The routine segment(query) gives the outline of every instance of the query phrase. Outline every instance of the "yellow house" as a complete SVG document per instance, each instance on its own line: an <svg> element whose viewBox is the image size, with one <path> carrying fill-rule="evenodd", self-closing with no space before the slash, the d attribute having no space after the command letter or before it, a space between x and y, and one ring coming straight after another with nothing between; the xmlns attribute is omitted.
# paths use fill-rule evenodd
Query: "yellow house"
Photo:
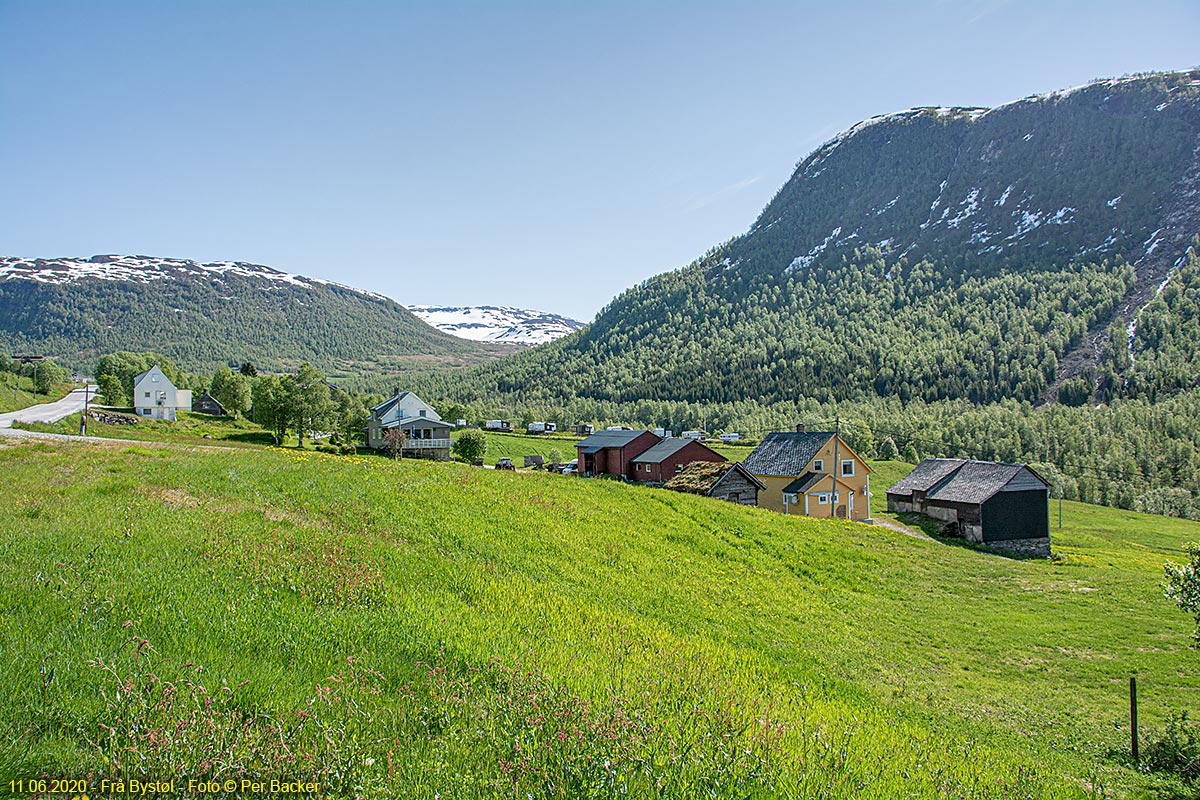
<svg viewBox="0 0 1200 800"><path fill-rule="evenodd" d="M857 520L870 518L870 467L847 444L832 432L809 432L799 431L770 433L741 464L767 487L759 493L758 506L783 513Z"/></svg>

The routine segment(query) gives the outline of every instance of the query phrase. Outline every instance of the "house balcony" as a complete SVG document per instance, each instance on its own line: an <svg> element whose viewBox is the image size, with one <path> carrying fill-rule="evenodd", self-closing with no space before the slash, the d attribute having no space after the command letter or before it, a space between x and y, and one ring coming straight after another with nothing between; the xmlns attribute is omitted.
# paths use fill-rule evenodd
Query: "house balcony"
<svg viewBox="0 0 1200 800"><path fill-rule="evenodd" d="M448 438L440 438L436 439L407 439L404 443L403 450L423 450L450 449L452 445L452 440Z"/></svg>

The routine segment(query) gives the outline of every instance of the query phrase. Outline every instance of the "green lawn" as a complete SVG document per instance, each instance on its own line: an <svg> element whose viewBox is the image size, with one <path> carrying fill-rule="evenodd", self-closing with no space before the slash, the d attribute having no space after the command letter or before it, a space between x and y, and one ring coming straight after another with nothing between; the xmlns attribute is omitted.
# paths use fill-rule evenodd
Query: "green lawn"
<svg viewBox="0 0 1200 800"><path fill-rule="evenodd" d="M118 439L236 447L252 447L271 446L274 442L272 434L249 420L229 417L215 417L199 413L179 412L176 422L138 417L135 425L108 425L93 419L88 420L87 432L89 436ZM16 427L33 431L66 434L78 434L80 429L80 414L74 414L56 423L49 424L33 423L16 423ZM294 436L283 444L294 446L296 441ZM133 417L131 408L124 415Z"/></svg>
<svg viewBox="0 0 1200 800"><path fill-rule="evenodd" d="M553 449L558 450L565 462L576 458L575 445L582 437L559 433L548 435L529 435L517 433L510 434L486 431L487 449L484 459L485 464L494 465L500 457L510 457L518 468L523 466L523 456L528 455L540 455L544 457ZM451 437L456 439L459 433L457 430Z"/></svg>
<svg viewBox="0 0 1200 800"><path fill-rule="evenodd" d="M34 405L51 402L61 399L75 387L69 384L61 384L55 385L49 396L43 394L33 395L33 382L31 377L17 377L4 372L0 380L0 413L4 413L19 410Z"/></svg>
<svg viewBox="0 0 1200 800"><path fill-rule="evenodd" d="M1199 524L1069 503L1053 561L1011 560L851 523L792 518L702 498L610 482L475 470L459 465L282 451L98 448L71 442L0 447L8 501L0 528L0 785L18 776L310 776L335 795L427 797L1013 797L1146 796L1163 782L1124 765L1126 680L1138 674L1145 727L1161 727L1169 713L1200 709L1200 672L1189 620L1161 596L1162 562L1200 534Z"/></svg>

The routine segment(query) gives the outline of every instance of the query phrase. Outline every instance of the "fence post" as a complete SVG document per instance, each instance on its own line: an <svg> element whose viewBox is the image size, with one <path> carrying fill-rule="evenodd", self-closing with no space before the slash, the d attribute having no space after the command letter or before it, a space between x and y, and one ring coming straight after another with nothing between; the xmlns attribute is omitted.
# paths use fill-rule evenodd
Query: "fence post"
<svg viewBox="0 0 1200 800"><path fill-rule="evenodd" d="M1131 752L1134 763L1138 762L1139 758L1138 725L1137 692L1136 677L1131 675L1129 684L1130 690L1130 720Z"/></svg>

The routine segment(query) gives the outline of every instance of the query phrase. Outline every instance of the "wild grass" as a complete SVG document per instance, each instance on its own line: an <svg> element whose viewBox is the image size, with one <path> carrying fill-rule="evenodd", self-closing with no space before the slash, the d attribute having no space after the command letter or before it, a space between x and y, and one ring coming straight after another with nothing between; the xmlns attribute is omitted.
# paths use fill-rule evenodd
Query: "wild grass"
<svg viewBox="0 0 1200 800"><path fill-rule="evenodd" d="M132 425L111 425L89 418L87 428L87 435L105 438L203 445L216 445L232 447L260 447L273 445L274 441L272 434L249 420L229 417L215 417L199 413L179 412L177 421L158 420L141 417ZM14 423L14 427L33 431L63 434L79 434L81 414L74 414L56 423ZM295 446L296 440L294 436L283 444Z"/></svg>
<svg viewBox="0 0 1200 800"><path fill-rule="evenodd" d="M1187 618L1161 597L1161 563L1200 535L1199 524L1070 503L1052 561L1016 561L851 523L791 518L703 498L602 481L475 470L460 465L263 450L116 449L54 443L0 448L9 501L0 530L0 785L20 775L173 777L310 776L334 796L477 797L1113 797L1148 793L1159 781L1124 764L1126 680L1136 672L1148 729L1200 705L1200 681Z"/></svg>
<svg viewBox="0 0 1200 800"><path fill-rule="evenodd" d="M49 395L33 393L33 381L31 377L18 377L9 373L0 373L0 413L4 413L19 410L34 405L51 402L62 398L74 387L69 384L56 384Z"/></svg>

